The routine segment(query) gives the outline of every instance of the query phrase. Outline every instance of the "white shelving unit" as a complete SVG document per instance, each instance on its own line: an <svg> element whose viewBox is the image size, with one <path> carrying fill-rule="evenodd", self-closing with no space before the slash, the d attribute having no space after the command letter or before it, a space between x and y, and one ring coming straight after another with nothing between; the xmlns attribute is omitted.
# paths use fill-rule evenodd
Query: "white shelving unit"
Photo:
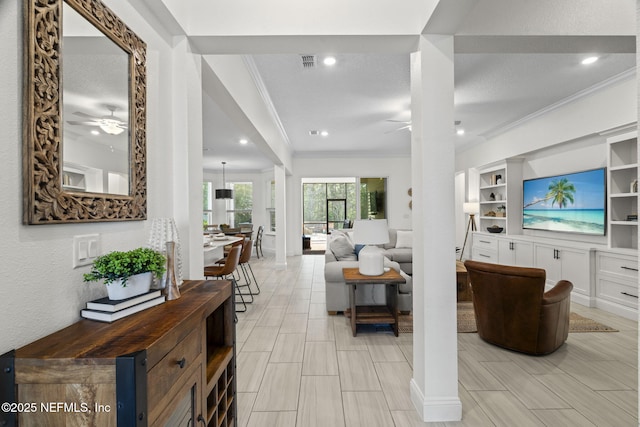
<svg viewBox="0 0 640 427"><path fill-rule="evenodd" d="M521 204L522 204L520 187L522 165L520 161L516 160L507 161L479 171L479 204L480 208L478 230L482 232L487 232L487 227L496 226L503 228L501 234L511 233L519 235L521 228Z"/></svg>
<svg viewBox="0 0 640 427"><path fill-rule="evenodd" d="M637 132L625 133L608 139L608 227L609 244L611 248L638 249L638 223L637 219L638 207L638 155Z"/></svg>

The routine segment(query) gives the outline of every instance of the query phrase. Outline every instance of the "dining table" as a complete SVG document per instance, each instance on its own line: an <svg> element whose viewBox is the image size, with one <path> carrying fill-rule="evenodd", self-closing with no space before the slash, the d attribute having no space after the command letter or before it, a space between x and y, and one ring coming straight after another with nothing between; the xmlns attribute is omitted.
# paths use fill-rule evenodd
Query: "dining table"
<svg viewBox="0 0 640 427"><path fill-rule="evenodd" d="M204 266L212 265L224 257L224 247L239 241L243 240L243 237L231 236L218 237L212 236L205 236L204 245Z"/></svg>

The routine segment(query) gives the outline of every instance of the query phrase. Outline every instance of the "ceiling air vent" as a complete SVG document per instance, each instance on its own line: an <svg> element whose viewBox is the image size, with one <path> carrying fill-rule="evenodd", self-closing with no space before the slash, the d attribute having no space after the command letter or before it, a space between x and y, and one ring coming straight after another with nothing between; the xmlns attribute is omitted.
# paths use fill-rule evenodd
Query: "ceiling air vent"
<svg viewBox="0 0 640 427"><path fill-rule="evenodd" d="M314 68L315 66L315 55L301 55L302 62L303 68Z"/></svg>

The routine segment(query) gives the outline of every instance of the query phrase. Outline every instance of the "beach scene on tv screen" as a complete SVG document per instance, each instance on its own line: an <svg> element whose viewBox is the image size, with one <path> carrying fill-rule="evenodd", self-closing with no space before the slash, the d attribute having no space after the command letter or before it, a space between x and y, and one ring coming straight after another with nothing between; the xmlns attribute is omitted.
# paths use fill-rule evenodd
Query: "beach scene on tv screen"
<svg viewBox="0 0 640 427"><path fill-rule="evenodd" d="M605 231L605 169L587 171L550 177L527 180L523 182L523 228L567 232L604 235Z"/></svg>

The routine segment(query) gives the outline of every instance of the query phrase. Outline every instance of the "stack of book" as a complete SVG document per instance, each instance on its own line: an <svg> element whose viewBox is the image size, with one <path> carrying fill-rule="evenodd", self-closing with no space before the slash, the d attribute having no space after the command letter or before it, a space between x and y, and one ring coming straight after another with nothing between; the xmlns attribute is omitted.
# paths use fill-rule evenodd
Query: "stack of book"
<svg viewBox="0 0 640 427"><path fill-rule="evenodd" d="M165 302L165 297L160 290L152 290L150 292L122 300L111 300L107 297L88 302L87 309L81 310L81 316L85 318L109 323Z"/></svg>

